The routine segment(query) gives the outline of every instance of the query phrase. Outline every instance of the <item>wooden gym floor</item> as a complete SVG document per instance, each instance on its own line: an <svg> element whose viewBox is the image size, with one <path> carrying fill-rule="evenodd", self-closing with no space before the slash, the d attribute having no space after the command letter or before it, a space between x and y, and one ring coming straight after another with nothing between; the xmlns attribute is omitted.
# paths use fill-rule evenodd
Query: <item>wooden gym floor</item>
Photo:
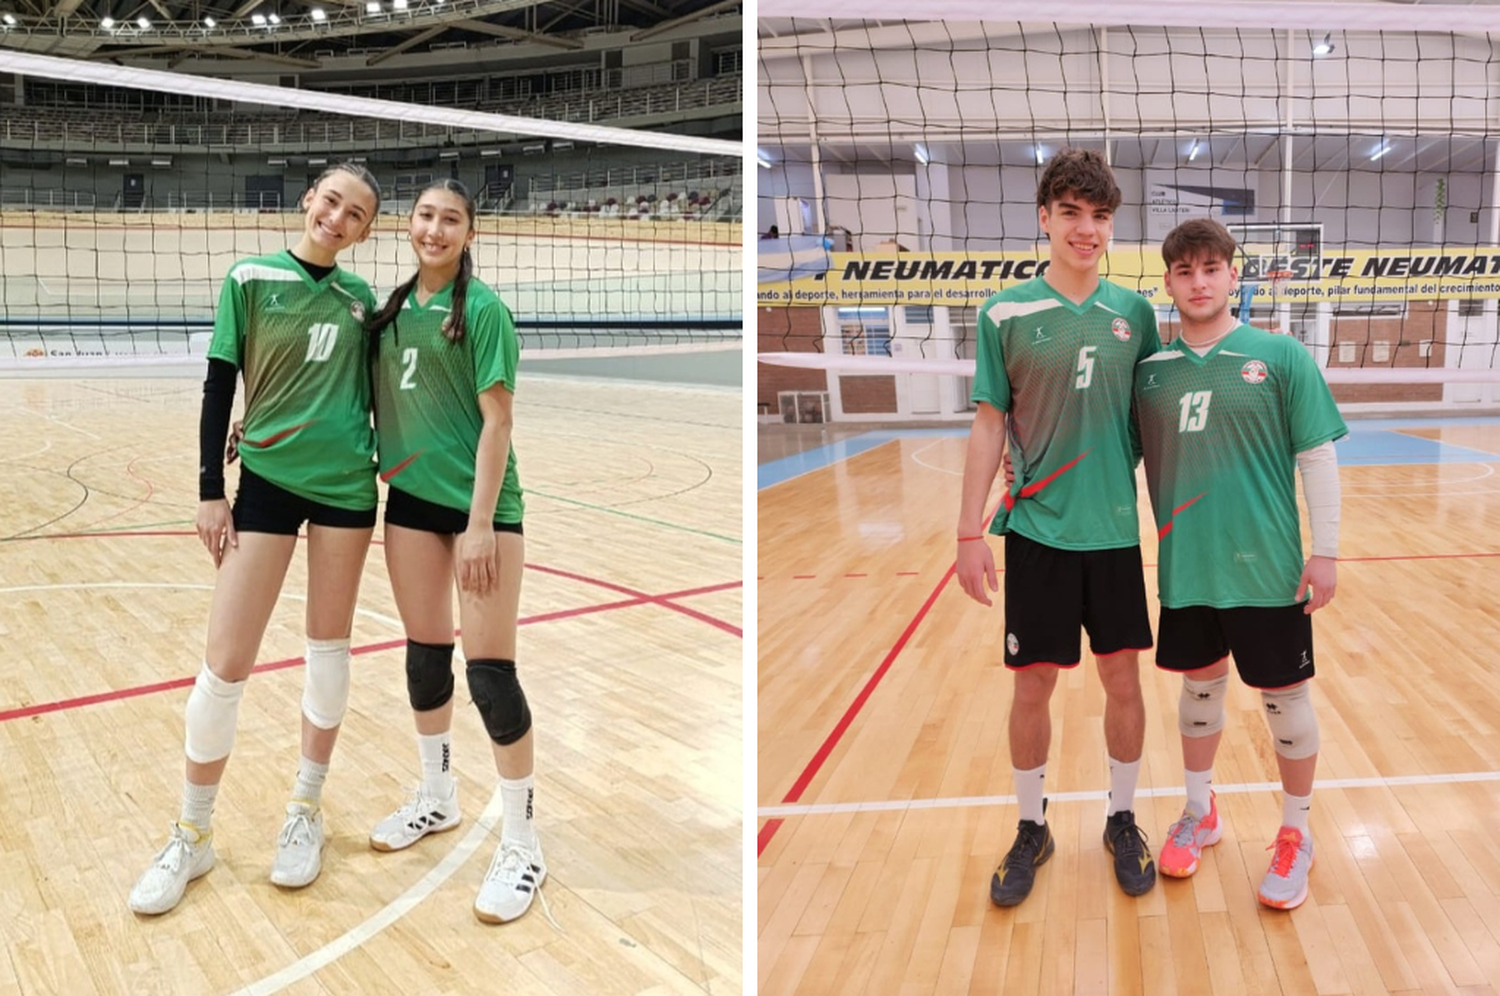
<svg viewBox="0 0 1500 996"><path fill-rule="evenodd" d="M1024 904L1006 912L989 903L988 877L1013 838L1017 817L1005 731L1012 682L1001 664L1001 612L969 602L950 573L966 427L908 431L830 429L824 436L761 430L758 550L758 981L764 996L953 993L1321 996L1392 993L1493 994L1500 990L1500 613L1500 419L1352 422L1353 437L1339 445L1344 494L1340 583L1335 602L1315 617L1322 749L1312 823L1318 853L1308 902L1289 914L1261 908L1254 896L1281 813L1275 762L1254 693L1232 680L1228 724L1215 775L1225 835L1190 881L1163 880L1142 899L1128 899L1114 883L1101 842L1106 777L1101 692L1092 660L1062 676L1054 700L1048 791L1057 851ZM1150 653L1141 667L1149 718L1136 815L1155 849L1184 804L1176 709L1180 681L1156 670ZM1148 584L1154 600L1155 529L1143 528Z"/></svg>
<svg viewBox="0 0 1500 996"><path fill-rule="evenodd" d="M742 992L742 447L740 391L527 377L517 398L516 443L528 505L520 664L537 724L537 818L551 872L544 888L557 928L536 905L524 919L495 929L476 922L470 905L498 838L494 767L481 726L462 691L453 735L465 824L396 855L372 852L366 835L419 777L402 663L401 634L379 546L371 548L356 623L353 697L324 797L329 840L319 881L289 893L268 883L269 863L296 765L305 563L299 551L249 685L215 822L219 862L174 911L154 920L134 917L124 899L175 819L182 778L182 704L201 659L213 568L192 533L201 370L160 379L0 379L0 668L0 994L290 993L732 994Z"/></svg>

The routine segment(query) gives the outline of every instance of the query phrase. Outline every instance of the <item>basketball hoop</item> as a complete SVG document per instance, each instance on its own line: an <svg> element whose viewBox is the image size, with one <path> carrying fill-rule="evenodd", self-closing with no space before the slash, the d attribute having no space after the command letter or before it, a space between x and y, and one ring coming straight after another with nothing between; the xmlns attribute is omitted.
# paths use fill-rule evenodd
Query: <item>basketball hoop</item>
<svg viewBox="0 0 1500 996"><path fill-rule="evenodd" d="M1292 270L1275 270L1267 273L1266 278L1270 284L1273 301L1279 301L1294 275Z"/></svg>

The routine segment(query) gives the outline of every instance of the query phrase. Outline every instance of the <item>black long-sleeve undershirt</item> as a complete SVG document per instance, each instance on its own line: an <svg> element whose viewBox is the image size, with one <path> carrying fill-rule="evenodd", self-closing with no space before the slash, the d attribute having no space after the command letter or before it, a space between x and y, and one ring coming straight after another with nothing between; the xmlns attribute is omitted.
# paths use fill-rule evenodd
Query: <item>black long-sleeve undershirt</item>
<svg viewBox="0 0 1500 996"><path fill-rule="evenodd" d="M226 497L224 463L239 370L232 363L212 357L208 362L200 420L200 501L218 500ZM322 281L336 266L313 264L293 254L289 253L314 281Z"/></svg>
<svg viewBox="0 0 1500 996"><path fill-rule="evenodd" d="M208 361L200 420L200 475L199 492L200 502L225 498L224 460L238 378L238 370L233 364L225 360L214 358Z"/></svg>

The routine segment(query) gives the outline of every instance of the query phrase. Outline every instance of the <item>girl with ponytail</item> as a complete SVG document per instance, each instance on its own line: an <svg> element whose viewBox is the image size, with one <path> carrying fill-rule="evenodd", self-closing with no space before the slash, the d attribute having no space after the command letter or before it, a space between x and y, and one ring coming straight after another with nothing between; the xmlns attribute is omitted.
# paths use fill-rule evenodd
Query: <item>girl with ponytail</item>
<svg viewBox="0 0 1500 996"><path fill-rule="evenodd" d="M462 183L446 178L419 191L408 230L419 268L369 320L380 475L389 486L384 525L386 563L406 638L407 687L416 727L423 778L408 800L372 830L371 846L380 852L404 849L430 833L452 829L461 821L456 782L450 770L454 640L453 583L456 579L468 689L491 739L503 803L502 839L473 905L477 918L490 924L511 920L525 913L547 873L533 823L533 754L530 710L516 675L516 645L523 558L522 497L510 435L519 343L510 312L494 291L473 277L474 201Z"/></svg>

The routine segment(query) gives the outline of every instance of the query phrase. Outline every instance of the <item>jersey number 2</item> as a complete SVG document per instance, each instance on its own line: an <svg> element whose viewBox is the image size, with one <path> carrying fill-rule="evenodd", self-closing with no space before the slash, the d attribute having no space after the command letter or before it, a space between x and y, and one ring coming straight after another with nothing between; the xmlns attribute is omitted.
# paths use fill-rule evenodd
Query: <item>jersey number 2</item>
<svg viewBox="0 0 1500 996"><path fill-rule="evenodd" d="M1199 391L1184 394L1179 401L1180 413L1179 432L1197 432L1204 429L1208 416L1212 391Z"/></svg>
<svg viewBox="0 0 1500 996"><path fill-rule="evenodd" d="M404 366L404 372L398 388L404 390L413 390L416 386L413 379L415 374L418 358L418 349L414 347L409 347L403 351L402 358Z"/></svg>
<svg viewBox="0 0 1500 996"><path fill-rule="evenodd" d="M328 360L333 351L339 329L338 324L328 323L310 325L308 330L309 340L306 362L323 362Z"/></svg>

